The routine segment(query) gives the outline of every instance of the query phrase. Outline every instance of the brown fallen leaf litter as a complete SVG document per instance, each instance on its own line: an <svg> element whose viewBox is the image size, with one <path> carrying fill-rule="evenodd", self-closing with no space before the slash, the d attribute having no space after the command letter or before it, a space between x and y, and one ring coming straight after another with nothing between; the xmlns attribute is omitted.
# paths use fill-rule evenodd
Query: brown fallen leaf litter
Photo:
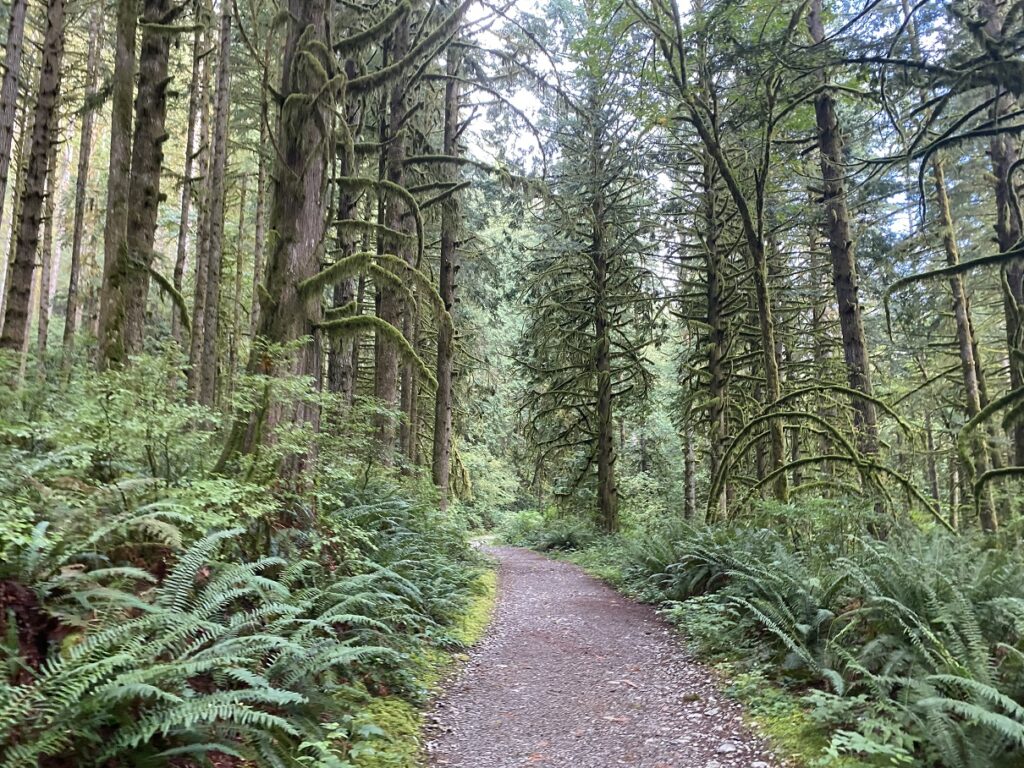
<svg viewBox="0 0 1024 768"><path fill-rule="evenodd" d="M429 715L426 748L432 768L610 768L629 765L638 768L777 768L781 765L743 722L739 705L720 692L713 673L686 653L668 625L649 607L629 601L575 567L522 549L499 547L486 550L499 559L499 598L488 634L444 692Z"/></svg>

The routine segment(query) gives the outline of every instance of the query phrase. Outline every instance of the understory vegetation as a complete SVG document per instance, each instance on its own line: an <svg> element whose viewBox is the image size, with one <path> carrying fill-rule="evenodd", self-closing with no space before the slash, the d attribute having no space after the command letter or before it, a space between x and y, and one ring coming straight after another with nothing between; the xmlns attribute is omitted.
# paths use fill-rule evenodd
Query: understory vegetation
<svg viewBox="0 0 1024 768"><path fill-rule="evenodd" d="M304 495L281 494L269 476L254 469L247 479L201 476L197 469L209 463L218 415L179 399L183 381L174 355L138 359L130 370L80 377L70 389L6 393L0 430L3 520L0 530L0 623L6 674L0 684L0 766L197 764L289 766L413 766L418 758L418 714L443 653L459 649L480 634L480 591L487 600L486 568L470 549L463 524L397 481L359 482L353 462L322 462L319 486Z"/></svg>
<svg viewBox="0 0 1024 768"><path fill-rule="evenodd" d="M1024 757L1024 652L1024 556L1017 547L999 547L979 536L956 540L939 531L925 532L910 526L893 530L884 540L861 534L852 523L866 512L833 499L798 505L768 504L741 524L714 527L678 522L608 538L582 520L547 520L536 512L509 518L501 530L505 541L561 552L629 594L658 606L703 656L721 662L740 698L750 697L769 734L796 708L805 724L803 738L780 740L779 747L799 750L807 765L845 765L833 758L854 758L865 765L1014 766ZM764 692L768 681L789 693L775 702Z"/></svg>

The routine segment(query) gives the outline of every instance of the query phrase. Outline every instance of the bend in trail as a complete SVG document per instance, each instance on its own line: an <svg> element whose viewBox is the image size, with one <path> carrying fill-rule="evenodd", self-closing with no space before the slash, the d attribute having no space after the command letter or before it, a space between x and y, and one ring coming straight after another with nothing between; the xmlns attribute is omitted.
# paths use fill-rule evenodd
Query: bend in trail
<svg viewBox="0 0 1024 768"><path fill-rule="evenodd" d="M712 673L685 653L670 629L650 607L631 602L573 566L518 548L489 548L499 560L500 595L488 635L435 706L426 744L433 768L511 768L529 765L556 768L608 768L615 765L639 768L770 768L779 765L762 742L743 724L740 707L719 691Z"/></svg>

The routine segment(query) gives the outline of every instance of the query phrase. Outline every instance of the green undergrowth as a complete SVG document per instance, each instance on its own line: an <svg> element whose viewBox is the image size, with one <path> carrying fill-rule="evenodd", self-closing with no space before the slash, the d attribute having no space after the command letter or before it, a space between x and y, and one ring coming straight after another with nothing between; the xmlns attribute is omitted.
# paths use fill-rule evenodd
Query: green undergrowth
<svg viewBox="0 0 1024 768"><path fill-rule="evenodd" d="M352 761L356 768L417 768L421 763L422 754L421 733L423 723L421 707L406 698L392 695L374 699L358 718L365 738ZM455 645L445 649L434 647L424 649L415 660L416 682L428 697L437 693L441 681L454 664L466 658L464 651L479 642L487 630L497 593L497 573L492 569L487 569L478 575L471 585L471 597L448 631Z"/></svg>
<svg viewBox="0 0 1024 768"><path fill-rule="evenodd" d="M137 358L131 367L99 373L82 368L66 386L0 391L0 622L0 768L71 765L83 768L243 766L247 768L347 768L415 765L421 712L448 661L480 633L493 592L493 574L467 537L471 521L457 510L439 511L430 479L396 469L366 469L372 438L354 428L316 435L302 428L283 430L273 442L221 472L211 470L232 421L187 400L181 357L173 351ZM279 387L299 398L307 384L254 377L236 382L238 406L275 396ZM342 425L365 420L363 412L317 394L326 422ZM301 475L281 475L297 455L311 464Z"/></svg>

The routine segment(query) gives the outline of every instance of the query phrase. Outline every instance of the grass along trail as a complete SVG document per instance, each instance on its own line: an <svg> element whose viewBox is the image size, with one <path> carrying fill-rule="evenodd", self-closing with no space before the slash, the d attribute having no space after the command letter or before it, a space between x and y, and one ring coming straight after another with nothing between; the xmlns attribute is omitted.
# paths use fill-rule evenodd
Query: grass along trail
<svg viewBox="0 0 1024 768"><path fill-rule="evenodd" d="M552 768L608 768L615 765L642 768L773 768L778 765L765 744L743 724L740 707L720 692L712 672L689 656L650 607L629 601L569 563L554 561L524 549L497 547L485 549L499 560L499 595L491 628L462 671L438 700L429 718L427 748L432 768L508 768L537 765Z"/></svg>

